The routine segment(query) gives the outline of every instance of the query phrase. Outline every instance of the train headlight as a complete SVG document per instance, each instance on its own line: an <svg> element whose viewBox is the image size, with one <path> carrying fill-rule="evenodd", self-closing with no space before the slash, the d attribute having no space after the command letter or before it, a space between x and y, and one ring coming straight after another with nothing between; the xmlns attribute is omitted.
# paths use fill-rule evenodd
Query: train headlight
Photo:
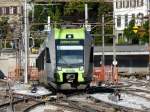
<svg viewBox="0 0 150 112"><path fill-rule="evenodd" d="M58 66L57 69L59 71L63 70L62 69L62 68Z"/></svg>
<svg viewBox="0 0 150 112"><path fill-rule="evenodd" d="M80 71L84 70L84 67L82 65L79 69Z"/></svg>

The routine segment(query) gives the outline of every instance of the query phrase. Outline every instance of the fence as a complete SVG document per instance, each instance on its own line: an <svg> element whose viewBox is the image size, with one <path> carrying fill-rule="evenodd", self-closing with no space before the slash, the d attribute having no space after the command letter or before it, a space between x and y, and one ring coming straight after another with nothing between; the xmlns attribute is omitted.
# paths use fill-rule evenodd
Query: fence
<svg viewBox="0 0 150 112"><path fill-rule="evenodd" d="M105 66L101 65L103 66L94 68L93 79L93 80L97 82L102 82L113 83L115 83L113 84L118 83L118 78L119 80L118 73L118 67L114 66L107 65Z"/></svg>

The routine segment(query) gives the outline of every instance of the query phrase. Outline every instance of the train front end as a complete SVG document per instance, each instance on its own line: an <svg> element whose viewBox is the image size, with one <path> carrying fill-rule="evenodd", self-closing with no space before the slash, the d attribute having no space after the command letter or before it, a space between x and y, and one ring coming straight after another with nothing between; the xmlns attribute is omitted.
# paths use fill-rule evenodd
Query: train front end
<svg viewBox="0 0 150 112"><path fill-rule="evenodd" d="M58 89L86 89L84 88L88 85L90 77L88 77L87 73L85 70L85 48L85 39L86 37L85 30L82 28L78 29L55 29L55 37L56 61L56 66L55 73L54 75L56 84Z"/></svg>

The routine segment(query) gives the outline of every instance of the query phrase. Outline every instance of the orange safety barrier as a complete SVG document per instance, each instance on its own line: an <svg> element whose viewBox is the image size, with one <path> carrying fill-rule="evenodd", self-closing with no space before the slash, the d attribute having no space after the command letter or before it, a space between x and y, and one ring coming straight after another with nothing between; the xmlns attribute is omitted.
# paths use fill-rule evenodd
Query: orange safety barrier
<svg viewBox="0 0 150 112"><path fill-rule="evenodd" d="M94 76L96 79L94 80L103 81L104 79L104 66L100 66L102 67L98 67L94 68Z"/></svg>
<svg viewBox="0 0 150 112"><path fill-rule="evenodd" d="M35 68L31 68L30 71L30 80L33 80L31 81L35 80L39 80L39 75L38 68L34 67Z"/></svg>
<svg viewBox="0 0 150 112"><path fill-rule="evenodd" d="M95 81L100 82L107 82L105 81L112 83L117 83L118 81L118 67L114 66L107 65L105 66L102 65L101 67L96 67L94 68L93 79L94 83Z"/></svg>
<svg viewBox="0 0 150 112"><path fill-rule="evenodd" d="M18 80L19 81L22 73L23 71L19 65L16 65L16 69L15 67L14 70L13 70L9 72L8 71L8 76L6 76L10 79L14 80Z"/></svg>
<svg viewBox="0 0 150 112"><path fill-rule="evenodd" d="M13 70L9 72L8 71L8 76L7 77L12 80L16 80L19 81L20 80L23 73L23 68L22 70L20 66L15 66L17 67ZM40 74L38 70L38 68L30 66L28 66L28 76L29 80L34 81L39 80L39 79L40 75L39 77Z"/></svg>
<svg viewBox="0 0 150 112"><path fill-rule="evenodd" d="M105 75L104 74L105 77L104 81L106 81L112 82L113 79L112 66L107 66L109 65L105 66L105 73L104 71Z"/></svg>

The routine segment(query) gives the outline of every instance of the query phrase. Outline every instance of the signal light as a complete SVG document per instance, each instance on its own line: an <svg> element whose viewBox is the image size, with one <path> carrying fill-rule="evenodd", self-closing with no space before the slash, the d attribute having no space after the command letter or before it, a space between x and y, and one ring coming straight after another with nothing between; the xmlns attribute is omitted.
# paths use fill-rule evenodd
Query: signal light
<svg viewBox="0 0 150 112"><path fill-rule="evenodd" d="M73 34L67 34L66 37L66 39L73 39Z"/></svg>

